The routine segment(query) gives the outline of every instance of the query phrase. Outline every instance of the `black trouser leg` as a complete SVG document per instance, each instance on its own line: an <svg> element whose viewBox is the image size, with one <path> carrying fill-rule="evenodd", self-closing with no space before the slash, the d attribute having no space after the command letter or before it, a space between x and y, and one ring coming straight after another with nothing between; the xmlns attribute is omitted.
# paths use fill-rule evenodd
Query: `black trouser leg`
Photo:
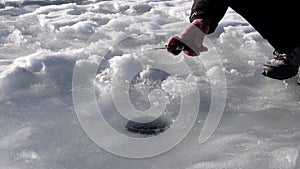
<svg viewBox="0 0 300 169"><path fill-rule="evenodd" d="M297 22L299 22L299 17L296 13L297 10L294 11L292 8L296 8L296 5L292 4L286 4L286 1L276 0L250 0L246 1L242 0L231 0L229 4L230 7L245 18L264 38L268 40L268 41L278 52L287 53L293 50L297 46L299 45L299 30L297 27Z"/></svg>

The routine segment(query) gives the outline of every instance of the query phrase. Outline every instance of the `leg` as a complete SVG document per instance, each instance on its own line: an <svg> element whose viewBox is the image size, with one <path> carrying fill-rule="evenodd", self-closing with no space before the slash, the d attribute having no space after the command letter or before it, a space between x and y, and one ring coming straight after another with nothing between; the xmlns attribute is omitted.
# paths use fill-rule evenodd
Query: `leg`
<svg viewBox="0 0 300 169"><path fill-rule="evenodd" d="M238 13L240 14L275 48L276 52L273 53L277 56L263 65L263 75L276 79L287 79L297 75L300 62L299 39L299 28L297 28L297 21L300 19L295 19L300 16L296 14L297 10L292 8L296 8L296 4L288 4L282 0L264 1L255 0L247 1L235 0L231 0L229 5Z"/></svg>

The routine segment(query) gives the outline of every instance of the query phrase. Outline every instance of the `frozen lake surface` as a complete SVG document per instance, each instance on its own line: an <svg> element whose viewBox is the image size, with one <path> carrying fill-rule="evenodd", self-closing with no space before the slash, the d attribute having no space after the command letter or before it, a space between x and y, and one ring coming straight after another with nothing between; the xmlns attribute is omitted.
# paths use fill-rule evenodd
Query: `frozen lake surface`
<svg viewBox="0 0 300 169"><path fill-rule="evenodd" d="M186 26L192 3L190 0L109 0L63 1L51 0L0 0L0 163L0 169L97 169L131 169L135 168L156 169L300 169L299 155L300 145L300 91L295 77L284 82L265 78L260 75L261 65L272 56L273 48L245 20L233 11L229 9L216 31L207 38L205 43L209 46L209 51L193 58L182 55L173 56L164 51L148 56L144 53L149 49L164 46L172 36L177 35ZM115 156L100 148L86 135L77 118L72 99L72 82L73 70L77 62L87 67L96 63L100 64L97 76L89 79L95 79L97 101L105 117L115 129L128 135L133 135L124 129L125 121L118 114L113 104L111 87L114 78L118 81L121 75L128 74L138 67L143 70L136 78L129 91L130 99L136 109L143 111L151 106L165 101L159 93L148 93L153 89L160 89L168 94L166 116L172 119L178 112L180 101L178 97L181 92L188 92L198 86L201 99L198 116L194 126L185 139L173 149L159 156L143 159L132 159ZM217 71L213 59L207 68L202 64L201 57L208 59L214 53L218 53L222 61L227 83L227 97L224 113L220 124L213 136L204 145L198 142L199 135L210 106L211 87L207 76ZM180 73L175 75L148 67L162 64L166 70L176 71L178 63L185 62L191 69L188 78L181 78ZM185 90L173 87L179 83ZM183 128L189 125L182 123Z"/></svg>

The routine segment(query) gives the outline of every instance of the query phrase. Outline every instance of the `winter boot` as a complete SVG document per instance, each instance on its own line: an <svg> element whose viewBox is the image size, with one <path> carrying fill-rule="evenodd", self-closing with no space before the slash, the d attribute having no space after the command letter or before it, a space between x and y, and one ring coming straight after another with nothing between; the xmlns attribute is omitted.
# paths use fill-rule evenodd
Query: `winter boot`
<svg viewBox="0 0 300 169"><path fill-rule="evenodd" d="M266 62L263 67L262 75L275 79L282 80L286 79L291 78L297 75L300 64L300 48L298 47L296 47L291 53L287 54L282 54L276 51L272 52L275 56L273 59Z"/></svg>

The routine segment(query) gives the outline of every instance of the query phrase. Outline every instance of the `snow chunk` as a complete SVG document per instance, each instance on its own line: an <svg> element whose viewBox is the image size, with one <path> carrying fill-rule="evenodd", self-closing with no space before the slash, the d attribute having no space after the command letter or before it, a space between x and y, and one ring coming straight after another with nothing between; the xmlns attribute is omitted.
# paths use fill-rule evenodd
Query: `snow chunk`
<svg viewBox="0 0 300 169"><path fill-rule="evenodd" d="M59 28L59 30L63 32L74 33L86 34L89 35L94 33L95 32L95 28L98 27L97 23L92 21L81 21L83 22L79 22L71 26L67 26Z"/></svg>
<svg viewBox="0 0 300 169"><path fill-rule="evenodd" d="M182 79L175 77L169 77L163 82L162 87L163 90L172 96L172 98L178 97L181 96L187 96L192 94L198 91L197 80L194 76L191 75L184 79Z"/></svg>
<svg viewBox="0 0 300 169"><path fill-rule="evenodd" d="M23 36L21 31L17 29L18 30L14 30L8 37L9 40L13 43L19 45L23 42L27 42L26 41L24 38L24 36Z"/></svg>
<svg viewBox="0 0 300 169"><path fill-rule="evenodd" d="M291 147L285 147L277 149L270 153L273 158L270 163L270 168L275 169L294 169L296 165L296 161L297 161L299 155L299 151L295 148Z"/></svg>
<svg viewBox="0 0 300 169"><path fill-rule="evenodd" d="M150 11L152 7L150 5L146 4L138 4L131 6L130 9L129 8L126 12L130 13L131 14L142 14Z"/></svg>
<svg viewBox="0 0 300 169"><path fill-rule="evenodd" d="M21 151L19 154L18 152L18 157L22 160L23 160L27 163L29 163L35 160L39 160L40 158L39 154L38 154L33 150L25 150Z"/></svg>
<svg viewBox="0 0 300 169"><path fill-rule="evenodd" d="M33 131L33 129L29 127L25 127L18 130L13 133L10 133L0 139L0 150L3 149L9 149L17 147L23 144L28 138L28 137L32 135Z"/></svg>
<svg viewBox="0 0 300 169"><path fill-rule="evenodd" d="M221 76L225 73L225 69L218 66L213 66L213 67L209 69L206 73L206 74L210 79L211 84L216 85L218 82L223 83L224 78L221 78L224 76Z"/></svg>

